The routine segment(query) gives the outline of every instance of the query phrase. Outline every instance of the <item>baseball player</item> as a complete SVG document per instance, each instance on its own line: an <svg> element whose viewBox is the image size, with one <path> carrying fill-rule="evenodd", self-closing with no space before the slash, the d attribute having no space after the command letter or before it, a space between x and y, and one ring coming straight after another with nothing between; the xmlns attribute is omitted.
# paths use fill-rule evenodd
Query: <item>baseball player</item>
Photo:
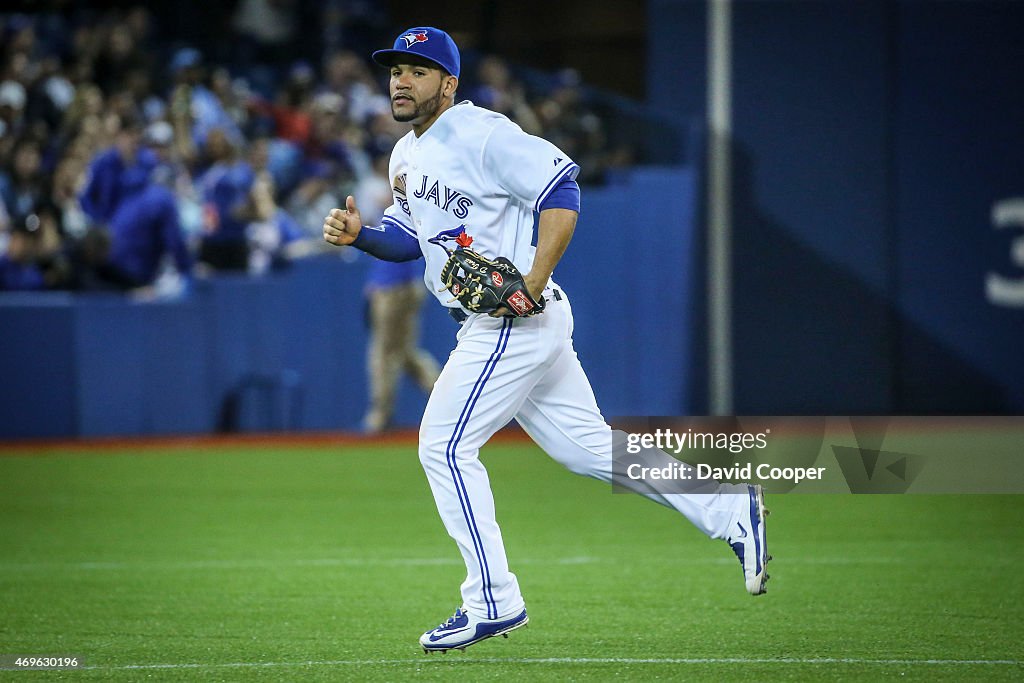
<svg viewBox="0 0 1024 683"><path fill-rule="evenodd" d="M486 470L478 458L479 450L492 434L514 418L542 449L573 472L611 482L613 433L603 418L572 344L573 316L568 295L550 277L572 237L580 207L577 165L564 152L543 139L527 134L504 116L466 102L454 103L460 70L460 52L448 34L434 27L416 27L399 34L392 48L373 52L373 60L390 69L389 91L394 119L412 124L412 131L397 142L388 165L395 199L378 226L363 225L352 196L324 220L324 239L334 245L351 245L388 261L424 259L424 283L460 324L456 344L435 385L423 415L419 435L419 455L443 523L462 553L468 574L461 586L462 604L447 621L423 634L419 642L426 652L459 649L524 626L529 621L516 576L509 569ZM763 498L760 486L721 486L707 494L675 494L641 491L650 499L678 511L709 537L726 539L741 561L747 590L755 595L765 592L767 554ZM466 278L453 277L453 261L471 245L484 267ZM478 303L509 280L519 282L488 314Z"/></svg>

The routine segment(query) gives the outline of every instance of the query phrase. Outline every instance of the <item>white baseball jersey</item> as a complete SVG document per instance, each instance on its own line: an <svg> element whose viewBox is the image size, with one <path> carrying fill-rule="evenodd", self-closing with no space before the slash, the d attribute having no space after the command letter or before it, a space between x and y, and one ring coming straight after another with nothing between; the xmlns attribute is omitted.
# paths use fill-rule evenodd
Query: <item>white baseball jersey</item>
<svg viewBox="0 0 1024 683"><path fill-rule="evenodd" d="M419 138L411 131L397 143L391 157L389 171L394 187L394 204L385 213L385 221L396 224L418 239L425 259L424 282L446 307L460 307L447 291L440 292L440 272L448 256L441 243L453 250L455 237L462 227L473 239L472 248L487 257L507 256L523 274L532 269L534 213L562 179L575 179L580 167L552 143L528 134L505 116L465 101L446 110Z"/></svg>

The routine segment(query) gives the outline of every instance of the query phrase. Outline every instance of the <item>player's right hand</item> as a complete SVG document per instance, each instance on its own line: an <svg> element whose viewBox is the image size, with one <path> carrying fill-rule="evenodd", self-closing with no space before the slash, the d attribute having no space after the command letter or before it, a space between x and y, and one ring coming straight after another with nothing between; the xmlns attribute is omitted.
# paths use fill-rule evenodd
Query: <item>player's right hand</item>
<svg viewBox="0 0 1024 683"><path fill-rule="evenodd" d="M345 209L332 209L324 222L323 231L325 242L339 246L344 246L352 244L358 235L362 227L360 214L355 204L355 199L351 195L347 197Z"/></svg>

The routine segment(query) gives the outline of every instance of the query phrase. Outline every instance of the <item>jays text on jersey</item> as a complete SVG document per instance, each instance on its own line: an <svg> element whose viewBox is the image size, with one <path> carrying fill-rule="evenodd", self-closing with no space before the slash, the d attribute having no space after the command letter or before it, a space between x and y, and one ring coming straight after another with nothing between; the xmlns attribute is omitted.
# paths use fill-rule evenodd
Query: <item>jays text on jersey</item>
<svg viewBox="0 0 1024 683"><path fill-rule="evenodd" d="M528 134L505 116L465 101L446 110L419 138L411 131L396 144L388 170L394 186L394 204L386 210L383 221L399 227L418 239L426 264L423 281L445 306L458 307L447 292L437 292L441 285L439 274L448 256L441 243L450 242L463 230L473 237L473 249L489 257L506 256L523 272L530 272L534 251L532 244L534 213L562 180L575 178L580 168L551 142Z"/></svg>

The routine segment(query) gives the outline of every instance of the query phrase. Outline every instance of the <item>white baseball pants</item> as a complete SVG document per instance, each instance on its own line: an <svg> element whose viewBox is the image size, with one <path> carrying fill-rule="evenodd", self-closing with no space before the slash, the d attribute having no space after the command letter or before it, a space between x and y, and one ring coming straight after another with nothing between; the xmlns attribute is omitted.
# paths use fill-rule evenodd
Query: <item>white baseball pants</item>
<svg viewBox="0 0 1024 683"><path fill-rule="evenodd" d="M545 312L531 318L501 319L472 314L457 334L457 344L436 382L423 415L419 437L419 455L443 523L461 551L468 573L461 589L464 604L473 615L494 619L519 613L525 606L516 577L509 569L486 470L479 459L479 450L495 432L514 418L547 454L573 472L608 482L612 480L612 432L600 412L591 387L572 345L573 316L564 291L556 299L549 287ZM691 494L664 494L643 489L637 492L679 512L711 538L723 538L739 507L735 496L713 491ZM654 457L670 458L659 451Z"/></svg>

